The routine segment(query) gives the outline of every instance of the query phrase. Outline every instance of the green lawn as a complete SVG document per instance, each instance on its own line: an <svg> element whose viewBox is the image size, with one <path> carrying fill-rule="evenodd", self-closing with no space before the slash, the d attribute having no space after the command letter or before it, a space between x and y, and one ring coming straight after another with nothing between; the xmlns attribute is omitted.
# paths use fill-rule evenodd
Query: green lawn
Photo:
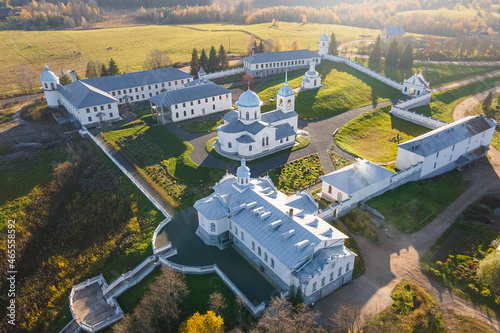
<svg viewBox="0 0 500 333"><path fill-rule="evenodd" d="M335 170L337 170L347 166L353 163L353 161L346 159L339 155L334 152L335 151L329 150L328 152L333 164L335 168Z"/></svg>
<svg viewBox="0 0 500 333"><path fill-rule="evenodd" d="M323 61L316 69L321 76L322 82L327 87L317 90L300 91L296 94L295 105L295 111L299 114L299 118L323 118L341 113L359 107L375 103L379 103L383 101L401 96L400 92L344 64ZM278 91L283 85L284 75L271 76L264 84L256 85L255 90L258 94L261 100L265 101L271 98L275 98ZM304 70L298 70L289 73L289 84L292 89L300 86L302 77ZM276 108L276 102L272 101L263 106L263 111L268 111Z"/></svg>
<svg viewBox="0 0 500 333"><path fill-rule="evenodd" d="M102 133L107 142L111 144L120 151L123 157L138 167L142 176L150 179L163 194L166 200L176 209L181 209L192 205L197 200L207 195L210 191L209 187L223 176L225 170L210 168L200 167L191 160L190 155L194 149L192 145L182 140L163 126L150 126L151 115L145 114L138 120L124 125L113 131Z"/></svg>
<svg viewBox="0 0 500 333"><path fill-rule="evenodd" d="M204 120L188 124L181 126L183 127L181 128L190 133L205 133L215 131L217 127L223 124L223 120L221 119L222 120L206 119L208 120Z"/></svg>
<svg viewBox="0 0 500 333"><path fill-rule="evenodd" d="M495 252L495 248L490 248L491 242L500 236L500 231L490 222L499 219L491 213L500 203L500 199L493 197L485 197L468 207L457 220L445 231L431 248L423 257L421 261L430 276L451 290L456 294L471 301L476 304L487 307L498 314L500 313L500 297L497 296L497 302L495 302L495 292L489 292L489 286L481 282L476 275L478 263L471 258L481 260L489 253Z"/></svg>
<svg viewBox="0 0 500 333"><path fill-rule="evenodd" d="M363 210L357 208L353 208L350 213L341 218L341 220L352 233L361 235L368 238L374 242L378 242L378 237L376 228L375 224L371 221L369 213Z"/></svg>
<svg viewBox="0 0 500 333"><path fill-rule="evenodd" d="M379 196L368 201L367 204L378 211L391 223L404 232L411 233L420 229L429 223L440 213L454 201L465 189L465 182L463 181L460 173L453 171L437 177L408 183Z"/></svg>
<svg viewBox="0 0 500 333"><path fill-rule="evenodd" d="M360 157L375 162L388 162L396 160L398 140L397 139L399 134L400 143L406 141L430 131L431 130L390 115L390 106L387 106L369 111L358 116L351 120L338 131L334 139L335 143L343 150L354 156Z"/></svg>
<svg viewBox="0 0 500 333"><path fill-rule="evenodd" d="M362 259L361 253L354 238L350 237L344 241L344 245L351 250L356 254L353 272L353 279L357 278L364 274L365 270L366 270L363 258ZM347 231L338 223L335 221L329 222L331 225L343 233L349 235Z"/></svg>
<svg viewBox="0 0 500 333"><path fill-rule="evenodd" d="M82 78L85 73L86 64L89 59L104 60L114 59L122 71L130 72L141 70L146 54L152 49L160 48L168 53L173 62L189 62L193 47L209 49L213 44L217 47L222 43L226 49L232 53L244 54L247 39L250 33L265 40L275 37L282 38L286 49L290 49L290 43L294 38L298 38L302 48L317 50L319 37L325 31L335 31L338 40L345 41L360 39L359 35L379 35L379 30L367 29L337 25L317 24L307 24L280 22L279 27L270 27L269 23L250 25L214 24L186 25L158 25L86 30L38 31L0 31L0 38L5 44L0 50L0 59L6 60L2 63L0 89L3 95L19 92L16 80L19 66L26 68L28 73L32 74L32 81L36 90L39 84L38 79L46 63L54 73L59 73L60 69L74 69Z"/></svg>
<svg viewBox="0 0 500 333"><path fill-rule="evenodd" d="M15 112L19 106L21 104L13 102L15 103L9 103L5 105L0 108L0 125L10 123Z"/></svg>
<svg viewBox="0 0 500 333"><path fill-rule="evenodd" d="M493 101L491 107L494 110L496 110L496 119L498 123L500 120L500 94L496 94L498 95L493 95ZM498 150L500 150L500 126L497 126L492 139L491 144ZM484 114L484 112L482 108L482 103L479 103L475 108L475 113L478 114Z"/></svg>
<svg viewBox="0 0 500 333"><path fill-rule="evenodd" d="M325 174L318 154L313 154L291 162L271 170L268 174L277 188L281 191L287 194L292 194L307 187L315 184L319 182L319 177Z"/></svg>

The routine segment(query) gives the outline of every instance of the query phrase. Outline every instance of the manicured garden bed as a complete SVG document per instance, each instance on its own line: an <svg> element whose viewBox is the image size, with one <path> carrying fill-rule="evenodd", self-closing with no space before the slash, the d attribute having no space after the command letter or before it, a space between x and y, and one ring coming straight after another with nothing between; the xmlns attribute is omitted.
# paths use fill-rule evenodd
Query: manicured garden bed
<svg viewBox="0 0 500 333"><path fill-rule="evenodd" d="M215 131L217 127L223 124L223 120L207 119L208 120L204 120L196 122L195 122L181 126L183 127L181 128L190 133L206 133L210 132Z"/></svg>

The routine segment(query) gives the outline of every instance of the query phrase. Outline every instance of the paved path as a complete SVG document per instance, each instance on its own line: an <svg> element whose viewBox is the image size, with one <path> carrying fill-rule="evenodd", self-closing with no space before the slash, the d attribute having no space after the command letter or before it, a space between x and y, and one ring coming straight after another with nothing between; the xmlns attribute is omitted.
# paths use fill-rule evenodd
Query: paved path
<svg viewBox="0 0 500 333"><path fill-rule="evenodd" d="M499 70L492 72L476 77L456 82L451 83L431 90L434 92L452 89L456 88L456 87L472 83L481 80L488 78L494 77L500 75L500 70Z"/></svg>

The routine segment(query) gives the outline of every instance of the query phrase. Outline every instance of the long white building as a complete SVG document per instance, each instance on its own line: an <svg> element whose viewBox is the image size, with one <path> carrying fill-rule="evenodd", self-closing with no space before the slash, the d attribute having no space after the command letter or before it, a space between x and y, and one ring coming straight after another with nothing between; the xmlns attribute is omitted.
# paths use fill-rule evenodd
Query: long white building
<svg viewBox="0 0 500 333"><path fill-rule="evenodd" d="M289 197L277 190L269 177L252 178L243 158L236 175L227 174L213 187L214 193L208 197L197 201L194 206L198 213L198 227L196 233L207 245L218 246L221 250L233 243L246 259L273 281L276 288L294 297L300 288L304 303L308 304L325 296L352 279L355 254L343 245L348 237L317 216L318 206L308 191L298 193Z"/></svg>
<svg viewBox="0 0 500 333"><path fill-rule="evenodd" d="M306 49L298 50L275 52L257 53L243 59L243 64L246 72L254 76L266 76L285 72L287 70L293 70L303 68L307 68L311 62L318 64L321 62L321 57L316 53Z"/></svg>

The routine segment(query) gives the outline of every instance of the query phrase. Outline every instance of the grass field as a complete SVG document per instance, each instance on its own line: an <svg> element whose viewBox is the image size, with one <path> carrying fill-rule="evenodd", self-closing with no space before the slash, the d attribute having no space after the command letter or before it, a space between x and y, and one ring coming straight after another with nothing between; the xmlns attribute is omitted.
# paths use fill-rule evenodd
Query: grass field
<svg viewBox="0 0 500 333"><path fill-rule="evenodd" d="M329 61L325 61L316 68L322 79L322 83L327 87L317 90L300 91L296 96L295 103L295 110L299 115L299 119L306 118L323 118L341 113L352 109L371 104L380 102L401 96L400 92L344 64L334 63ZM255 89L261 100L264 101L276 97L276 94L283 85L284 79L283 75L272 76L268 81L261 85L257 85ZM289 84L292 89L300 86L303 73L303 69L289 73ZM277 102L273 101L263 106L263 111L275 110Z"/></svg>
<svg viewBox="0 0 500 333"><path fill-rule="evenodd" d="M319 177L325 174L324 173L318 154L314 154L291 162L269 171L269 175L276 187L283 192L290 195L309 186L313 185L319 182Z"/></svg>
<svg viewBox="0 0 500 333"><path fill-rule="evenodd" d="M368 201L367 204L378 211L391 223L404 232L411 233L417 231L429 223L440 213L454 201L465 189L465 183L459 173L455 171L434 178L422 180L415 182L410 182Z"/></svg>
<svg viewBox="0 0 500 333"><path fill-rule="evenodd" d="M190 133L205 133L215 131L217 127L223 124L223 120L221 119L222 120L206 119L208 120L203 120L196 122L195 122L181 126L183 127L181 128Z"/></svg>
<svg viewBox="0 0 500 333"><path fill-rule="evenodd" d="M378 242L378 237L376 227L374 223L370 220L370 214L366 211L362 210L358 208L354 208L348 214L341 218L341 220L352 233L361 235L369 239L374 242Z"/></svg>
<svg viewBox="0 0 500 333"><path fill-rule="evenodd" d="M87 30L39 31L0 31L0 38L3 42L3 46L0 50L0 59L4 59L0 73L2 79L0 90L4 95L19 92L16 79L20 67L25 67L32 76L32 81L36 91L39 84L38 79L46 63L57 74L61 68L73 69L83 78L87 61L93 59L106 61L112 58L117 62L120 70L128 72L141 70L146 54L152 49L162 49L168 53L173 62L189 62L193 47L209 49L213 45L217 46L221 44L231 53L244 54L247 37L251 34L265 40L275 37L282 38L286 49L290 49L290 43L294 38L298 38L302 47L317 51L319 38L323 31L335 31L338 41L346 41L360 39L359 35L378 35L379 30L334 25L316 24L305 24L280 22L279 27L272 27L268 23L245 26L226 24L211 24L176 26L159 25Z"/></svg>
<svg viewBox="0 0 500 333"><path fill-rule="evenodd" d="M339 130L335 136L335 143L343 150L352 155L376 162L388 162L396 160L398 142L397 137L399 133L400 143L404 142L429 131L429 129L406 121L390 115L390 106L387 106L369 111L354 118L341 128Z"/></svg>
<svg viewBox="0 0 500 333"><path fill-rule="evenodd" d="M337 170L347 166L353 163L353 161L349 160L348 160L337 154L334 151L330 150L328 152L333 164L335 168L335 170Z"/></svg>

